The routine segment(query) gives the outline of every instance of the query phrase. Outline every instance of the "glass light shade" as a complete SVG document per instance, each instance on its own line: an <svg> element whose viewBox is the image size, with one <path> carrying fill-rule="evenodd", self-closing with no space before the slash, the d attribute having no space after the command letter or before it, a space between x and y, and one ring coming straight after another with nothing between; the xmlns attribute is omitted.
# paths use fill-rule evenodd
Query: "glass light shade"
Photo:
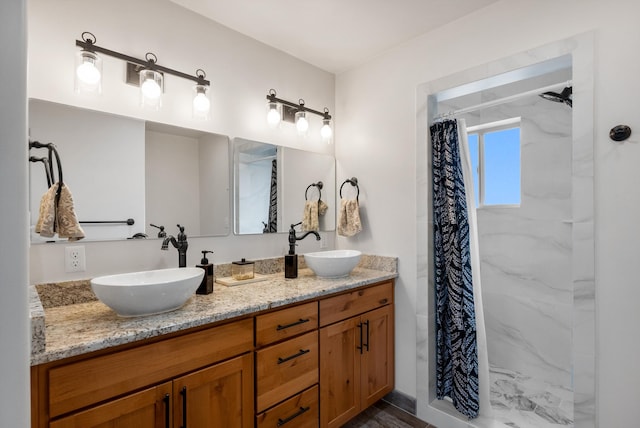
<svg viewBox="0 0 640 428"><path fill-rule="evenodd" d="M305 135L308 130L309 126L309 123L306 117L306 113L303 111L299 111L295 113L295 121L297 130L299 135Z"/></svg>
<svg viewBox="0 0 640 428"><path fill-rule="evenodd" d="M281 118L281 112L280 114L278 103L274 102L267 102L267 122L270 128L276 128L280 124Z"/></svg>
<svg viewBox="0 0 640 428"><path fill-rule="evenodd" d="M157 109L161 106L161 98L163 83L163 74L153 70L145 69L140 71L140 84L141 102L142 106Z"/></svg>
<svg viewBox="0 0 640 428"><path fill-rule="evenodd" d="M210 100L208 95L208 91L209 87L206 85L194 85L194 91L195 95L194 95L192 107L193 107L192 111L194 119L206 120L210 119L210 109L211 105Z"/></svg>
<svg viewBox="0 0 640 428"><path fill-rule="evenodd" d="M320 131L323 141L330 143L332 138L332 130L330 122L330 119L323 119L323 125Z"/></svg>
<svg viewBox="0 0 640 428"><path fill-rule="evenodd" d="M101 59L96 53L83 50L76 53L75 91L78 93L88 93L101 94L102 61Z"/></svg>

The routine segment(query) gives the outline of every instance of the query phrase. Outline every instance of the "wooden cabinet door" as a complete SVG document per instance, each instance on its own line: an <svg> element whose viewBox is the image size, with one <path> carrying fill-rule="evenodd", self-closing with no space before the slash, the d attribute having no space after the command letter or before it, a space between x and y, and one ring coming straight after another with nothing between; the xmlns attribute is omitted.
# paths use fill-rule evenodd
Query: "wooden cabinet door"
<svg viewBox="0 0 640 428"><path fill-rule="evenodd" d="M320 332L320 400L321 406L320 427L340 427L347 421L359 413L360 409L359 403L360 399L359 394L361 380L360 353L358 347L360 343L360 317L355 317L321 328Z"/></svg>
<svg viewBox="0 0 640 428"><path fill-rule="evenodd" d="M249 353L212 366L174 380L173 386L174 396L174 426L185 428L253 428L254 413L253 406L253 355Z"/></svg>
<svg viewBox="0 0 640 428"><path fill-rule="evenodd" d="M49 428L167 428L171 428L171 382L141 391L77 413L49 423Z"/></svg>
<svg viewBox="0 0 640 428"><path fill-rule="evenodd" d="M364 351L362 356L361 409L367 408L392 390L394 385L394 333L393 306L386 306L364 314L360 317L364 327Z"/></svg>

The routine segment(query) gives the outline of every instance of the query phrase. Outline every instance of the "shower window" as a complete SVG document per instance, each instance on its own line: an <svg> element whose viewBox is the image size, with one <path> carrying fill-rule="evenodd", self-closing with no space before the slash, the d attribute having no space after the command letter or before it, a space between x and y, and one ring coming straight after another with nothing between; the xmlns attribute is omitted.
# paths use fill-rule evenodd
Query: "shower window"
<svg viewBox="0 0 640 428"><path fill-rule="evenodd" d="M521 198L521 167L520 144L520 118L514 118L506 120L468 127L468 141L470 149L476 202L476 207L491 206L519 206Z"/></svg>

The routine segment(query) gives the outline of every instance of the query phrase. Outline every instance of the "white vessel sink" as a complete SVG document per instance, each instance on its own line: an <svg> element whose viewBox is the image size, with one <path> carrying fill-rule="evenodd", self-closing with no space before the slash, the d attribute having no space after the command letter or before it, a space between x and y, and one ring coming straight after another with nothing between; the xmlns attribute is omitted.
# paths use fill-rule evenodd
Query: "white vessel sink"
<svg viewBox="0 0 640 428"><path fill-rule="evenodd" d="M180 308L193 294L199 286L204 275L205 270L195 267L187 267L185 268L172 268L113 275L99 277L91 280L92 290L99 300L111 308L119 315L125 317L130 317L156 314L170 311Z"/></svg>
<svg viewBox="0 0 640 428"><path fill-rule="evenodd" d="M330 251L325 251L308 253L304 255L306 265L319 277L332 278L336 278L348 276L358 263L361 256L361 252L356 250L332 250Z"/></svg>

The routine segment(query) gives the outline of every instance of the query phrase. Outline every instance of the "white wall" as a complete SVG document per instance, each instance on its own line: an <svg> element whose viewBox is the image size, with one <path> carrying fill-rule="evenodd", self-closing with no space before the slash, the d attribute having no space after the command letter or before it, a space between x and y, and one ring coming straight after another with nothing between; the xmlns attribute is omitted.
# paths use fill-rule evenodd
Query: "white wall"
<svg viewBox="0 0 640 428"><path fill-rule="evenodd" d="M637 137L618 145L608 139L609 128L621 123L639 128L640 59L634 53L640 51L640 28L636 23L640 10L640 3L624 0L606 2L569 0L562 2L550 1L504 0L422 36L384 54L357 69L338 75L336 83L337 144L338 177L356 175L361 182L361 201L366 214L362 224L367 230L353 239L338 238L337 247L357 247L374 253L399 255L400 276L396 293L396 347L403 352L396 352L396 383L399 390L415 396L415 301L417 288L425 285L416 283L416 227L401 227L416 224L415 167L416 139L416 120L426 120L424 112L416 111L416 89L418 85L590 30L595 30L595 166L596 222L597 377L598 421L600 427L633 426L637 423L636 400L640 393L640 374L629 361L640 352L640 344L636 339L640 313L637 309L640 296L634 259L640 252L640 224L637 220L640 210L637 186L640 176L637 166L640 150Z"/></svg>
<svg viewBox="0 0 640 428"><path fill-rule="evenodd" d="M281 163L282 181L287 184L283 189L281 197L282 205L282 224L283 230L288 230L291 224L302 222L305 206L305 196L310 200L318 200L319 195L329 207L325 215L319 215L319 226L321 231L335 231L335 214L336 210L335 195L335 162L333 158L323 155L309 154L299 150L287 149L282 150ZM319 181L323 182L323 188L320 195L316 186L308 188L308 186Z"/></svg>
<svg viewBox="0 0 640 428"><path fill-rule="evenodd" d="M0 55L2 59L0 70L0 169L2 176L0 183L0 217L2 221L2 241L0 255L0 286L1 292L0 307L0 427L30 427L29 361L30 349L27 288L28 278L28 205L27 155L26 50L26 2L22 0L5 0L0 3Z"/></svg>
<svg viewBox="0 0 640 428"><path fill-rule="evenodd" d="M279 97L286 99L304 98L308 106L321 109L325 106L334 111L334 76L164 0L125 1L71 0L63 2L32 0L29 4L29 96L76 106L235 137L241 137L333 155L334 146L324 143L312 132L304 139L299 138L292 123L273 130L268 127L265 117L266 94L270 88L276 89ZM123 83L124 62L103 55L103 93L100 97L78 96L73 90L75 43L83 31L91 31L97 38L97 45L140 58L149 50L157 55L159 64L185 72L194 72L198 68L204 69L211 83L212 121L198 122L191 118L192 82L166 75L162 108L158 112L139 109L138 88ZM177 252L172 248L163 253L157 240L141 240L136 242L84 242L87 268L85 272L70 274L64 273L64 244L32 245L30 255L31 283L87 278L103 274L175 266L177 262ZM287 249L286 234L272 236L232 236L213 238L190 238L187 264L194 265L199 262L201 249L214 249L213 263L229 262L244 257L251 259L283 255ZM304 240L298 248L299 252L314 251L319 248L315 241ZM329 239L328 246L333 246L333 239ZM173 233L166 224L168 233Z"/></svg>
<svg viewBox="0 0 640 428"><path fill-rule="evenodd" d="M200 235L200 181L199 142L197 138L186 137L163 133L147 131L145 141L146 152L145 163L146 191L146 205L148 221L157 225L164 225L166 233L174 236L178 233L177 224L184 226L186 235Z"/></svg>
<svg viewBox="0 0 640 428"><path fill-rule="evenodd" d="M200 208L200 235L227 234L231 232L231 225L230 172L231 168L230 163L229 140L227 136L211 134L207 134L199 138Z"/></svg>

